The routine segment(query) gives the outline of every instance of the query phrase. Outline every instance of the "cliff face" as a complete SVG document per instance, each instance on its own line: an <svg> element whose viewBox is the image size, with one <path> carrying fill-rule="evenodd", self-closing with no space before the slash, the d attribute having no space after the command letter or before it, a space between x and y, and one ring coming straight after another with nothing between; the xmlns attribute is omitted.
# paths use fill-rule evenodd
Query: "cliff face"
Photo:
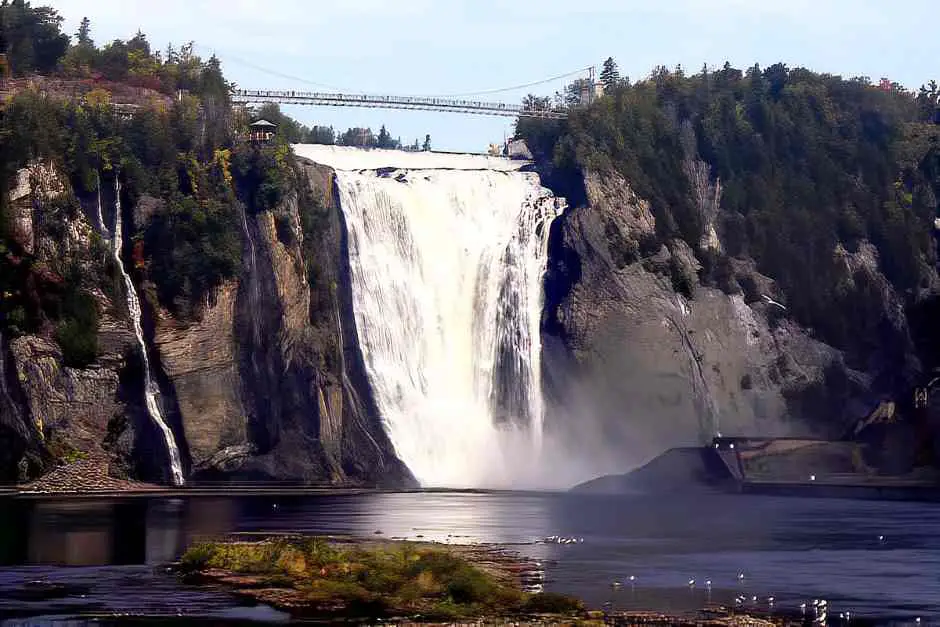
<svg viewBox="0 0 940 627"><path fill-rule="evenodd" d="M161 392L160 403L180 446L189 478L219 479L229 477L299 480L343 484L412 485L411 475L396 457L380 424L363 371L353 323L342 215L333 200L332 171L302 162L295 188L273 211L243 211L243 267L239 277L221 284L206 300L196 321L183 322L155 304L154 291L145 283L139 286L145 305L145 335ZM35 478L59 464L89 457L106 462L100 471L119 477L167 479L166 454L162 440L143 407L143 377L122 288L109 295L86 283L82 292L93 297L98 317L97 358L85 367L68 367L55 329L48 325L30 333L0 334L0 476L6 480ZM24 252L33 256L34 273L58 280L63 266L57 260L78 261L101 253L99 221L112 225L113 199L104 196L105 215L97 218L97 199L81 199L82 210L64 220L65 238L46 224L56 195L67 192L67 183L56 178L50 169L38 165L22 173L14 197L13 232ZM138 228L163 208L158 200L145 197L127 211Z"/></svg>
<svg viewBox="0 0 940 627"><path fill-rule="evenodd" d="M395 457L375 411L360 400L370 396L365 379L357 375L358 346L347 330L352 323L342 215L332 198L332 171L307 162L300 164L302 189L293 191L274 211L243 214L243 273L238 283L222 287L198 324L178 329L167 316L157 324L156 343L178 402L181 421L196 477L231 473L246 477L329 482L399 485L412 481L406 468ZM303 232L303 219L317 223L317 232Z"/></svg>
<svg viewBox="0 0 940 627"><path fill-rule="evenodd" d="M622 471L670 447L701 444L718 432L728 435L839 435L857 411L867 404L868 386L876 372L859 372L846 367L842 352L813 339L808 331L789 321L773 280L756 272L750 259L732 259L724 290L702 286L699 276L702 264L684 240L657 240L655 218L620 175L585 174L586 206L572 209L553 224L543 326L545 380L554 410L550 427L568 447L593 451L597 472ZM846 260L846 291L854 291L851 277L869 276L878 296L864 299L871 311L889 312L897 337L905 337L903 314L872 259L863 250L853 256L837 250ZM720 248L720 239L707 222L700 249Z"/></svg>

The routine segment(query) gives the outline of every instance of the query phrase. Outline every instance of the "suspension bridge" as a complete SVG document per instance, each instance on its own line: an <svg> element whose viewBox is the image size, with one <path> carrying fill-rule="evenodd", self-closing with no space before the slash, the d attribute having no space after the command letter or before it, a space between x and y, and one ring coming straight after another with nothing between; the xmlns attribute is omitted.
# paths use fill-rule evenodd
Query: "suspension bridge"
<svg viewBox="0 0 940 627"><path fill-rule="evenodd" d="M243 59L226 55L226 58L264 73L294 82L305 83L321 90L308 91L236 88L232 93L233 102L244 105L254 105L270 103L296 105L352 107L430 111L489 116L564 119L568 117L567 108L558 101L553 104L547 98L537 105L516 104L479 100L479 97L513 92L577 76L581 77L564 89L574 92L578 104L589 104L600 92L600 86L596 79L596 71L593 65L547 78L512 86L466 93L431 96L418 95L414 96L366 94L322 84L259 66Z"/></svg>
<svg viewBox="0 0 940 627"><path fill-rule="evenodd" d="M569 114L563 109L555 109L527 108L523 105L494 102L413 96L376 95L273 90L235 89L232 95L233 102L246 105L270 103L324 106L355 107L434 111L453 113L511 117L524 117L550 119L564 119Z"/></svg>

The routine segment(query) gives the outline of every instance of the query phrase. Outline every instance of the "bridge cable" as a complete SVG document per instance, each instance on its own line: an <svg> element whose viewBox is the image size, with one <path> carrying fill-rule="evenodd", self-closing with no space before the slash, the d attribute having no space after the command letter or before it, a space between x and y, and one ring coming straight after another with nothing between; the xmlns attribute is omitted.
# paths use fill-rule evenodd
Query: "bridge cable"
<svg viewBox="0 0 940 627"><path fill-rule="evenodd" d="M508 87L470 92L432 95L424 96L425 97L450 98L491 94L513 91L524 88L550 82L581 73L586 71L590 68L580 68L580 69L533 82Z"/></svg>
<svg viewBox="0 0 940 627"><path fill-rule="evenodd" d="M409 94L409 96L427 98L453 98L502 93L539 85L582 73L589 70L589 66L540 80L507 87L469 92L442 94ZM225 52L225 59L233 61L264 73L323 88L354 95L362 95L366 93L359 90L350 90L335 86L317 82L263 67ZM210 53L205 47L194 44L194 46ZM216 54L213 50L212 54Z"/></svg>
<svg viewBox="0 0 940 627"><path fill-rule="evenodd" d="M361 94L362 92L342 88L309 80L260 66L256 64L225 52L223 61L233 61L237 64L243 65L259 71L268 74L295 81L326 89L352 94ZM204 47L197 45L193 45L209 53L210 51Z"/></svg>

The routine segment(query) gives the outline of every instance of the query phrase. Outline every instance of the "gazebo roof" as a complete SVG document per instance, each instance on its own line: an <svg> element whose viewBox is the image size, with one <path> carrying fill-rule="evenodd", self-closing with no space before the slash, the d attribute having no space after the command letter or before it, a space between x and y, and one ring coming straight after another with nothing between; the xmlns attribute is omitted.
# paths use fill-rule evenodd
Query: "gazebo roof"
<svg viewBox="0 0 940 627"><path fill-rule="evenodd" d="M249 126L254 127L266 127L275 128L277 125L268 121L264 119L259 120L254 122Z"/></svg>

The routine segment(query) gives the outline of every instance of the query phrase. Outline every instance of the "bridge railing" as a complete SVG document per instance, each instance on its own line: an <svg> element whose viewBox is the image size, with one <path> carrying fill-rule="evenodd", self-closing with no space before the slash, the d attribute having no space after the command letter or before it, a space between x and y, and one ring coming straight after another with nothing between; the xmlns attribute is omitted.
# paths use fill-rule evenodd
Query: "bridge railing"
<svg viewBox="0 0 940 627"><path fill-rule="evenodd" d="M561 119L567 117L567 113L562 111L526 109L522 105L493 102L412 96L395 96L360 94L347 94L331 92L312 92L281 90L259 90L237 89L232 92L235 102L251 103L276 102L280 103L337 106L356 106L384 108L418 109L507 116L538 117Z"/></svg>

